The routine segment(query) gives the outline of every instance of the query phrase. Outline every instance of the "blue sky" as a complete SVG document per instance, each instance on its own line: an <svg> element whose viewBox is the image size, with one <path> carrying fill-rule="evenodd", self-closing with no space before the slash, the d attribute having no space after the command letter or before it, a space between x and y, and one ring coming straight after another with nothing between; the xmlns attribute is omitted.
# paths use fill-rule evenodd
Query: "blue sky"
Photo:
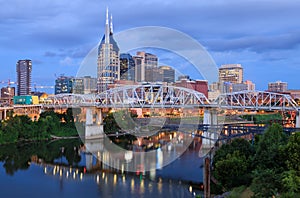
<svg viewBox="0 0 300 198"><path fill-rule="evenodd" d="M186 1L172 0L150 0L144 1L132 0L128 1L120 0L75 0L71 1L57 0L12 0L8 1L0 0L0 46L1 66L0 81L10 79L15 82L16 76L15 66L18 59L31 59L33 63L32 81L38 85L54 85L55 76L62 74L75 76L83 59L87 54L99 41L104 33L105 13L106 5L113 14L115 34L131 28L143 26L161 26L176 29L194 38L207 49L217 65L232 63L239 63L243 65L245 74L244 79L253 80L259 90L266 90L268 82L280 80L287 82L290 89L300 89L299 77L300 71L300 1L292 0L279 1L273 0L263 0L259 1L247 0L242 1L234 0L216 0L206 1L192 0ZM186 73L194 73L187 69ZM167 56L162 54L162 60Z"/></svg>

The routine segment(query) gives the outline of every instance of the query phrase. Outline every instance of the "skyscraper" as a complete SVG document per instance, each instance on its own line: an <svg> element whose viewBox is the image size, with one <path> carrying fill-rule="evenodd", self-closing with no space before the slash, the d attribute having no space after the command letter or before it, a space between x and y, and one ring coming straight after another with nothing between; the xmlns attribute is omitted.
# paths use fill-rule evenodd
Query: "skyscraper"
<svg viewBox="0 0 300 198"><path fill-rule="evenodd" d="M113 37L113 32L112 15L109 22L108 13L108 8L106 11L106 16L105 33L99 45L98 50L97 71L97 86L98 92L102 92L108 89L108 85L114 83L114 80L120 80L120 63L119 56L120 58L119 48L116 42Z"/></svg>
<svg viewBox="0 0 300 198"><path fill-rule="evenodd" d="M128 53L123 53L121 54L120 55L120 79L122 80L126 80L135 81L135 62L132 56Z"/></svg>
<svg viewBox="0 0 300 198"><path fill-rule="evenodd" d="M143 81L150 82L155 82L159 71L158 68L158 59L156 55L150 53L142 52L144 51L140 52L137 52L137 55L134 57L136 65L136 70L137 82L145 82Z"/></svg>
<svg viewBox="0 0 300 198"><path fill-rule="evenodd" d="M221 67L219 69L219 82L222 83L226 82L235 83L242 83L243 81L243 69L241 65L242 64L227 64L225 65L221 65Z"/></svg>
<svg viewBox="0 0 300 198"><path fill-rule="evenodd" d="M162 80L160 81L165 82L171 83L175 81L175 71L172 67L168 66L160 66L159 69L161 74Z"/></svg>
<svg viewBox="0 0 300 198"><path fill-rule="evenodd" d="M17 95L21 96L22 95L30 95L31 91L31 80L32 64L31 60L29 60L25 59L27 60L19 60L16 65L17 77L17 84L18 82L17 91Z"/></svg>

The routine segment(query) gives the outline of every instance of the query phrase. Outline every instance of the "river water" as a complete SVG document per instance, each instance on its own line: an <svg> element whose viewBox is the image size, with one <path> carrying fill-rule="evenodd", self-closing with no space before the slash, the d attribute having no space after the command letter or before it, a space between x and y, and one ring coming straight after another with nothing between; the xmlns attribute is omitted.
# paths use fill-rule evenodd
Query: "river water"
<svg viewBox="0 0 300 198"><path fill-rule="evenodd" d="M100 162L97 157L88 152L80 139L72 139L70 140L60 140L48 142L31 143L15 144L0 146L0 197L106 197L194 197L195 194L201 194L201 190L203 177L202 160L198 154L197 142L193 142L180 157L168 165L147 171L140 170L133 172L129 172L114 169L106 164Z"/></svg>

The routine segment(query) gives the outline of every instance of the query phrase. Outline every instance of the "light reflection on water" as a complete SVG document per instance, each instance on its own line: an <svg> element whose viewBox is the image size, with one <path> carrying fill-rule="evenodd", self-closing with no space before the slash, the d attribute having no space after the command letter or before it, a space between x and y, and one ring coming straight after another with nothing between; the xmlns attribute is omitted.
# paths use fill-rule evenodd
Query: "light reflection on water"
<svg viewBox="0 0 300 198"><path fill-rule="evenodd" d="M45 162L42 158L35 157L35 162L31 159L28 168L22 168L16 169L14 164L10 164L15 170L12 175L7 173L12 170L8 170L9 161L4 161L1 157L0 167L0 187L1 197L63 197L193 197L194 192L199 192L189 185L189 182L200 183L202 180L202 169L201 165L202 161L198 156L197 150L192 148L187 151L177 160L160 170L153 169L149 172L145 172L141 170L136 172L126 173L121 170L116 171L104 164L100 167L101 163L97 160L97 156L103 156L100 150L96 157L72 147L65 146L65 153L56 158L51 162ZM49 152L54 152L50 149L59 150L62 145L67 145L64 141L62 144L58 144L54 147L52 143L46 146ZM20 156L25 149L23 147L20 151L15 152ZM16 162L17 158L10 156ZM28 149L35 153L34 149ZM72 160L72 166L70 166L70 160ZM89 171L88 166L92 167ZM38 145L37 149L41 149Z"/></svg>

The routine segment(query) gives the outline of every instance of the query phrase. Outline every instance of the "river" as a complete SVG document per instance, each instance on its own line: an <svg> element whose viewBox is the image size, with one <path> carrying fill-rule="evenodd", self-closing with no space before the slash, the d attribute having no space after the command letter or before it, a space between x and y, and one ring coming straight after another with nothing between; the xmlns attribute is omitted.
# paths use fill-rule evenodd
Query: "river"
<svg viewBox="0 0 300 198"><path fill-rule="evenodd" d="M71 139L69 140L61 140L33 143L13 144L0 146L0 196L3 197L105 197L194 197L195 194L201 194L200 190L203 178L202 160L198 155L198 145L195 141L187 148L185 152L174 161L163 166L157 166L160 162L159 157L155 164L157 169L146 170L145 168L134 172L126 172L126 170L112 168L106 164L99 161L96 156L86 150L86 145L83 144L80 139ZM143 167L147 167L147 164L142 164ZM106 156L104 152L101 156ZM128 162L127 165L129 164L134 162Z"/></svg>

